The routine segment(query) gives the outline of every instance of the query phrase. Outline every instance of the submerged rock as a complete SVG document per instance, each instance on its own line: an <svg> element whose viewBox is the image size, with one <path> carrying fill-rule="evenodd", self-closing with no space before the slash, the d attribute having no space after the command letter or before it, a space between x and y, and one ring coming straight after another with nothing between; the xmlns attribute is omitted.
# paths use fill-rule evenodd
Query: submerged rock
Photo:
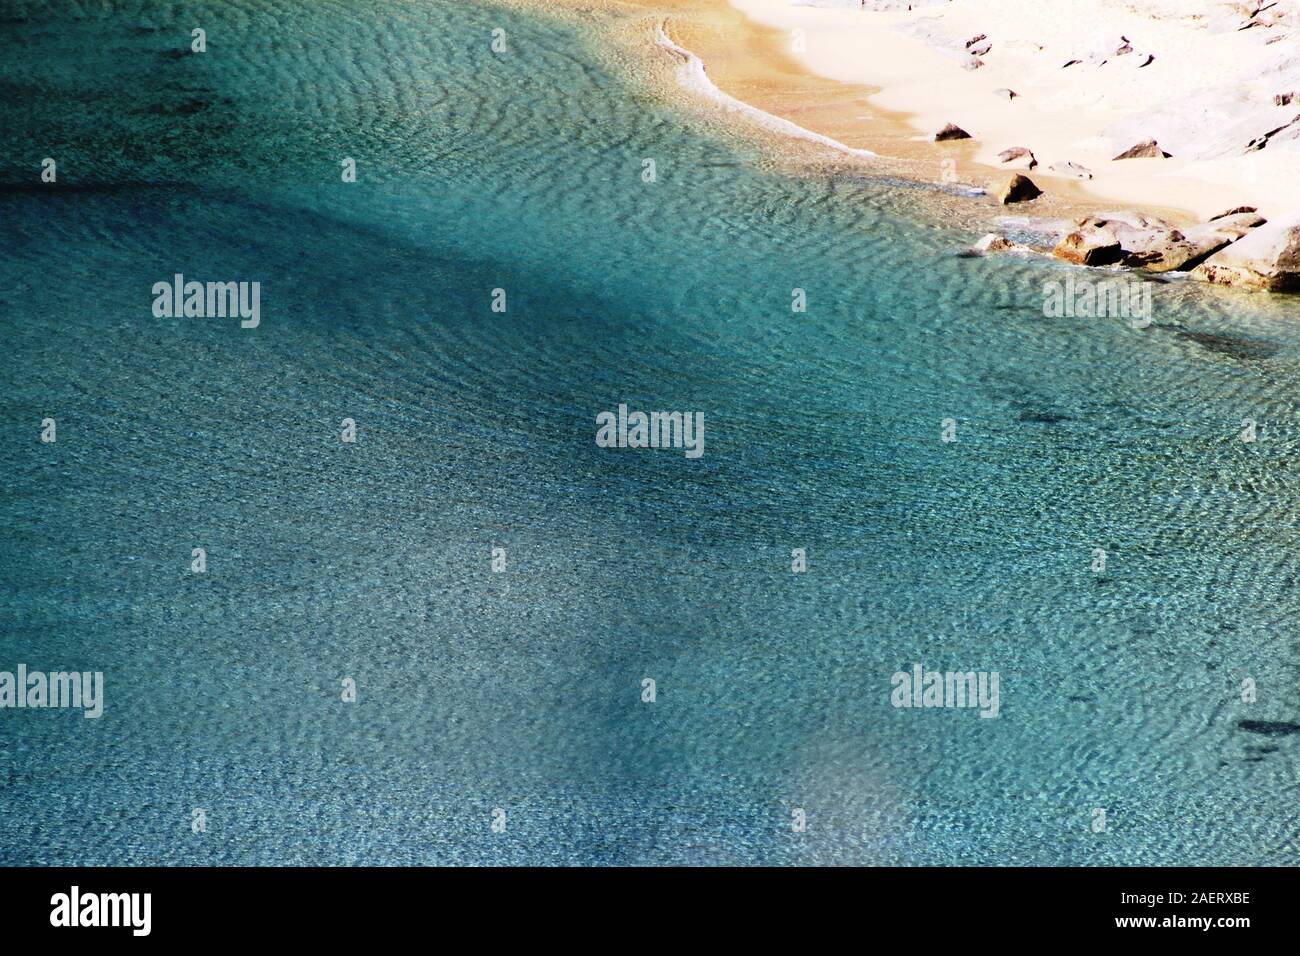
<svg viewBox="0 0 1300 956"><path fill-rule="evenodd" d="M1300 724L1284 721L1269 721L1247 720L1238 720L1238 727L1244 731L1269 736L1286 736L1300 732Z"/></svg>
<svg viewBox="0 0 1300 956"><path fill-rule="evenodd" d="M1272 358L1282 351L1282 346L1273 343L1218 333L1192 330L1181 327L1176 327L1172 330L1177 337L1190 341L1207 351L1243 362L1255 362Z"/></svg>
<svg viewBox="0 0 1300 956"><path fill-rule="evenodd" d="M1013 174L996 190L996 196L1000 204L1006 204L1030 201L1042 194L1042 190L1027 177L1020 174Z"/></svg>
<svg viewBox="0 0 1300 956"><path fill-rule="evenodd" d="M981 256L993 253L1005 252L1020 253L1028 253L1033 251L1030 247L1012 241L1001 235L994 233L990 233L981 238L963 254L967 256Z"/></svg>
<svg viewBox="0 0 1300 956"><path fill-rule="evenodd" d="M1211 256L1192 271L1193 277L1205 281L1255 290L1300 292L1300 213L1287 218L1262 225L1247 235Z"/></svg>
<svg viewBox="0 0 1300 956"><path fill-rule="evenodd" d="M969 133L952 123L948 123L939 131L934 136L934 141L938 142L965 139L970 139L971 137Z"/></svg>

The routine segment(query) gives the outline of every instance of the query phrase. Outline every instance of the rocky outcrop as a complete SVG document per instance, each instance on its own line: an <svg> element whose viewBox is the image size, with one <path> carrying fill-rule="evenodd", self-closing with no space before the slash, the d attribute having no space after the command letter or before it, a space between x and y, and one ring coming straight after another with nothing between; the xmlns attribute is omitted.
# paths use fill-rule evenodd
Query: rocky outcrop
<svg viewBox="0 0 1300 956"><path fill-rule="evenodd" d="M1159 217L1135 212L1121 212L1077 220L1076 227L1054 250L1054 254L1068 261L1086 265L1119 264L1158 273L1192 268L1224 247L1240 239L1266 220L1254 213L1243 213L1179 230Z"/></svg>
<svg viewBox="0 0 1300 956"><path fill-rule="evenodd" d="M1024 147L1012 147L999 153L998 158L1002 165L1031 170L1037 166L1037 162L1032 151Z"/></svg>
<svg viewBox="0 0 1300 956"><path fill-rule="evenodd" d="M1279 292L1300 292L1300 213L1266 224L1211 256L1192 271L1193 277L1205 281L1249 289Z"/></svg>
<svg viewBox="0 0 1300 956"><path fill-rule="evenodd" d="M939 142L966 139L972 138L969 133L952 123L948 123L934 135L934 141Z"/></svg>
<svg viewBox="0 0 1300 956"><path fill-rule="evenodd" d="M1164 272L1189 269L1226 246L1242 238L1266 220L1251 212L1190 227L1182 231L1154 229L1131 237L1120 236L1121 244L1125 251L1124 264L1154 272Z"/></svg>
<svg viewBox="0 0 1300 956"><path fill-rule="evenodd" d="M1148 139L1136 144L1113 158L1113 161L1143 158L1168 158L1169 154L1164 152L1154 139Z"/></svg>
<svg viewBox="0 0 1300 956"><path fill-rule="evenodd" d="M1000 88L993 91L994 95L1007 99L1009 101L1015 99L1019 94L1008 88Z"/></svg>
<svg viewBox="0 0 1300 956"><path fill-rule="evenodd" d="M1043 193L1029 178L1020 174L1013 174L996 190L995 194L998 202L1004 205L1008 204L1031 201Z"/></svg>

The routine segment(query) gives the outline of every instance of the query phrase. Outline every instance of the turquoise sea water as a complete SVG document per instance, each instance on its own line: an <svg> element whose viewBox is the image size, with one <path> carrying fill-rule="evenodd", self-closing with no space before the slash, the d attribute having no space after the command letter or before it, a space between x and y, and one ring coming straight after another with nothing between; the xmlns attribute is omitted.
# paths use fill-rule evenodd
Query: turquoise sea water
<svg viewBox="0 0 1300 956"><path fill-rule="evenodd" d="M0 863L763 863L1292 864L1300 848L1298 664L1300 303L1169 282L1154 287L1154 327L1137 331L1121 319L1045 319L1041 286L1069 271L1052 261L957 258L995 214L987 204L835 167L791 171L753 144L649 91L596 27L476 2L11 3L0 29L0 309L5 355L0 367L0 668L103 670L105 716L50 710L0 710ZM704 412L705 456L595 446L595 415L618 406ZM891 707L891 674L913 667L1000 673L1001 715ZM153 317L151 287L174 275L262 282L261 322ZM193 26L207 29L208 53L184 56ZM39 183L43 157L58 160L58 184ZM189 573L191 548L207 549L208 573ZM807 548L808 572L790 573L791 548ZM340 182L341 158L357 159L359 182ZM57 419L58 442L38 441L43 417ZM358 443L339 442L342 418L356 419ZM1259 441L1239 441L1242 418L1258 421ZM358 702L340 701L341 678L357 680ZM794 287L807 290L807 313L790 312ZM957 442L940 442L942 419L957 420ZM506 572L491 572L492 548L506 548ZM642 182L643 158L656 159L658 182ZM508 53L490 50L495 27L506 30Z"/></svg>

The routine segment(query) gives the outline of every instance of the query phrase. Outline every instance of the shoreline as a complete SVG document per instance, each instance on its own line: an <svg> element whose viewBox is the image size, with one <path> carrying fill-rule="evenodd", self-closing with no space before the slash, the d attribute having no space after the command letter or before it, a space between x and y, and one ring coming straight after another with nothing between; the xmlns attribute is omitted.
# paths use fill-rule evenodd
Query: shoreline
<svg viewBox="0 0 1300 956"><path fill-rule="evenodd" d="M880 85L829 78L808 67L788 50L788 36L781 29L754 18L734 0L503 0L506 4L535 9L574 19L593 5L610 15L611 38L628 52L673 68L671 84L688 104L722 119L744 135L745 128L766 138L776 160L806 161L808 144L823 140L822 149L849 161L861 161L867 171L940 188L950 187L978 202L982 197L972 190L985 190L1014 171L978 162L979 144L976 139L936 144L919 133L915 115L879 103L886 90ZM1002 206L987 198L990 221L1002 216L1031 220L1040 232L1064 232L1064 221L1093 215L1118 204L1178 223L1190 223L1201 218L1190 206L1147 199L1124 203L1099 195L1079 180L1041 177L1044 194L1031 203ZM790 7L790 16L834 14L868 17L885 15L807 7ZM682 71L695 69L689 58L698 61L707 81L718 93L703 89L696 78L683 82ZM657 42L659 31L665 33L672 50ZM797 133L779 128L785 122L799 128ZM1039 170L1028 173L1039 182Z"/></svg>
<svg viewBox="0 0 1300 956"><path fill-rule="evenodd" d="M1127 19L1151 20L1114 0L1036 0L1043 9L1015 0L913 0L919 9L881 13L847 6L848 0L802 0L823 6L788 6L789 0L596 0L632 69L671 99L742 136L760 139L774 161L791 164L791 172L842 163L869 175L906 180L947 197L937 209L972 227L970 253L1041 252L1080 266L1118 265L1150 272L1187 273L1206 282L1270 291L1300 290L1300 60L1282 30L1252 29L1209 59L1156 72L1154 53L1134 53ZM1111 18L1100 26L1123 42L1117 52L1059 63L1062 54L1023 36L1040 28L1075 44L1080 22L1099 10ZM1189 30L1217 45L1223 30L1157 16L1150 37L1173 31L1157 48L1163 61L1170 50L1211 55L1185 40ZM937 32L946 15L954 15L959 37L969 28L956 14L993 20L1010 65L989 69L980 57L994 59L986 33L955 41ZM1295 93L1267 98L1244 78L1241 43L1273 48L1265 85L1295 84ZM1159 107L1141 106L1193 68L1213 78L1186 101L1175 99ZM502 0L590 22L592 0ZM1204 131L1200 124L1225 97L1241 108L1220 128ZM1079 85L1098 91L1089 109L1074 105ZM1132 129L1161 131L1133 144L1143 151L1116 147L1137 137ZM1300 38L1300 0L1283 0L1296 5L1293 20L1281 21ZM1017 93L1000 86L1011 69ZM1042 17L1059 15L1064 22L1043 25ZM953 209L952 199L969 204L966 213ZM953 138L934 134L961 126ZM894 0L851 0L889 6ZM1120 64L1101 77L1112 58ZM1220 181L1224 167L1236 174Z"/></svg>

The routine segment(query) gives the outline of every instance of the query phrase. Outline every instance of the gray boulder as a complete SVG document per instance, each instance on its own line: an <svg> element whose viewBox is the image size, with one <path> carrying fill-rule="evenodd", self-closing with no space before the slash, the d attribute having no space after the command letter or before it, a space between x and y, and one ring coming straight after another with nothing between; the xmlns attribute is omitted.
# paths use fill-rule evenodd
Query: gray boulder
<svg viewBox="0 0 1300 956"><path fill-rule="evenodd" d="M1053 255L1066 261L1082 265L1097 266L1117 263L1124 257L1118 237L1105 220L1085 220L1074 230L1067 234L1053 250Z"/></svg>
<svg viewBox="0 0 1300 956"><path fill-rule="evenodd" d="M937 142L967 139L971 138L969 133L952 123L948 123L934 135L934 141Z"/></svg>
<svg viewBox="0 0 1300 956"><path fill-rule="evenodd" d="M1170 155L1165 153L1154 139L1147 139L1136 144L1113 158L1113 161L1143 158L1166 158Z"/></svg>
<svg viewBox="0 0 1300 956"><path fill-rule="evenodd" d="M1027 177L1017 173L1012 175L997 189L995 194L998 202L1004 205L1014 203L1030 201L1042 194L1042 190Z"/></svg>
<svg viewBox="0 0 1300 956"><path fill-rule="evenodd" d="M1266 224L1211 256L1192 271L1193 277L1205 281L1248 289L1281 292L1300 292L1300 212Z"/></svg>
<svg viewBox="0 0 1300 956"><path fill-rule="evenodd" d="M1024 147L1012 147L999 153L998 159L1003 165L1030 170L1037 166L1037 162L1032 151Z"/></svg>

